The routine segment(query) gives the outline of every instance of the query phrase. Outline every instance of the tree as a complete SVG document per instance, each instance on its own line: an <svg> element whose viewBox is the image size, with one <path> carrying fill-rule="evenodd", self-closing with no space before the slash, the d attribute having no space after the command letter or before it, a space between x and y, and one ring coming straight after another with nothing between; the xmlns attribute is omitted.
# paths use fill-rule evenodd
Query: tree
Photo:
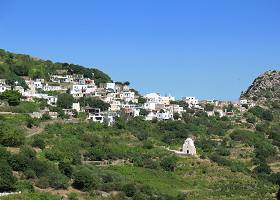
<svg viewBox="0 0 280 200"><path fill-rule="evenodd" d="M138 103L141 104L145 104L147 100L143 97L141 95L138 99Z"/></svg>
<svg viewBox="0 0 280 200"><path fill-rule="evenodd" d="M84 191L88 191L92 189L95 185L94 178L92 175L92 171L89 169L85 167L81 167L83 168L77 170L73 175L74 181L73 186L77 189Z"/></svg>
<svg viewBox="0 0 280 200"><path fill-rule="evenodd" d="M25 138L22 130L10 125L4 123L0 125L0 143L5 146L13 146L13 147L22 145L24 142Z"/></svg>
<svg viewBox="0 0 280 200"><path fill-rule="evenodd" d="M162 168L166 171L174 171L176 167L176 161L175 157L168 157L164 158L163 160L161 160L160 164Z"/></svg>
<svg viewBox="0 0 280 200"><path fill-rule="evenodd" d="M140 109L140 114L139 112L140 116L146 116L150 113L145 109Z"/></svg>
<svg viewBox="0 0 280 200"><path fill-rule="evenodd" d="M10 167L6 161L2 160L0 160L0 192L6 192L13 191L15 189L14 186L16 182L16 178L13 175L11 167Z"/></svg>
<svg viewBox="0 0 280 200"><path fill-rule="evenodd" d="M133 197L137 190L136 186L133 184L127 184L125 185L124 185L122 190L123 190L127 197Z"/></svg>
<svg viewBox="0 0 280 200"><path fill-rule="evenodd" d="M74 99L72 95L65 93L58 95L57 106L65 109L69 109L72 108L72 104L74 103Z"/></svg>
<svg viewBox="0 0 280 200"><path fill-rule="evenodd" d="M175 119L173 120L178 120L180 118L180 114L178 113L174 113L173 118Z"/></svg>
<svg viewBox="0 0 280 200"><path fill-rule="evenodd" d="M61 173L65 175L70 178L72 176L73 170L73 169L70 163L68 162L67 162L61 161L63 162L59 162L58 166Z"/></svg>
<svg viewBox="0 0 280 200"><path fill-rule="evenodd" d="M212 104L206 104L205 107L205 111L213 111L214 109L214 105Z"/></svg>
<svg viewBox="0 0 280 200"><path fill-rule="evenodd" d="M97 98L89 97L83 97L79 99L79 101L81 105L81 106L86 107L84 106L89 106L95 108L100 108L101 111L105 111L109 109L110 106L111 105Z"/></svg>
<svg viewBox="0 0 280 200"><path fill-rule="evenodd" d="M1 94L0 97L2 99L7 101L10 106L15 106L19 104L20 102L21 94L19 92L12 90L7 90Z"/></svg>

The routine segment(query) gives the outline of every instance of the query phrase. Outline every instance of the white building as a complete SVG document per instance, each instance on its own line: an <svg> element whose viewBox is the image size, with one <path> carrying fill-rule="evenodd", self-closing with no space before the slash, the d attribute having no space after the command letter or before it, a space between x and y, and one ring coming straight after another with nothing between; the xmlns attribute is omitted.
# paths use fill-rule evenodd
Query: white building
<svg viewBox="0 0 280 200"><path fill-rule="evenodd" d="M78 112L82 111L81 110L79 101L78 103L73 103L72 105L72 109L77 111Z"/></svg>
<svg viewBox="0 0 280 200"><path fill-rule="evenodd" d="M183 99L182 100L186 102L189 106L189 108L198 108L199 106L199 100L195 97L183 97Z"/></svg>
<svg viewBox="0 0 280 200"><path fill-rule="evenodd" d="M102 114L101 113L100 109L92 109L94 110L93 112L89 112L88 115L88 120L93 120L91 121L96 122L103 123L104 122L104 118Z"/></svg>
<svg viewBox="0 0 280 200"><path fill-rule="evenodd" d="M0 79L0 83L1 85L5 85L6 83L6 79Z"/></svg>
<svg viewBox="0 0 280 200"><path fill-rule="evenodd" d="M56 105L58 98L55 96L47 96L47 103L50 105Z"/></svg>
<svg viewBox="0 0 280 200"><path fill-rule="evenodd" d="M86 96L90 94L94 94L96 89L95 86L96 85L73 85L70 91L70 94L74 96L72 97L81 97Z"/></svg>
<svg viewBox="0 0 280 200"><path fill-rule="evenodd" d="M187 138L184 143L183 146L183 153L187 155L196 155L196 149L194 143L194 142L191 138Z"/></svg>
<svg viewBox="0 0 280 200"><path fill-rule="evenodd" d="M146 110L153 111L151 110L156 110L156 107L157 103L153 102L146 102L144 105L144 109Z"/></svg>
<svg viewBox="0 0 280 200"><path fill-rule="evenodd" d="M157 119L157 113L155 112L150 112L145 118L146 121L152 121L153 119Z"/></svg>
<svg viewBox="0 0 280 200"><path fill-rule="evenodd" d="M184 112L184 108L176 104L173 104L169 106L171 111L174 113L179 113L180 114Z"/></svg>
<svg viewBox="0 0 280 200"><path fill-rule="evenodd" d="M161 103L165 105L170 105L171 100L172 101L175 101L175 97L169 96L161 96L160 99L161 99Z"/></svg>
<svg viewBox="0 0 280 200"><path fill-rule="evenodd" d="M112 101L110 104L110 109L109 107L110 111L117 111L121 110L121 102L116 100Z"/></svg>
<svg viewBox="0 0 280 200"><path fill-rule="evenodd" d="M126 92L121 92L119 96L121 100L126 101L124 102L128 102L132 101L133 103L137 103L137 100L135 98L135 93L130 91L124 91Z"/></svg>
<svg viewBox="0 0 280 200"><path fill-rule="evenodd" d="M15 85L14 90L17 91L22 94L24 93L24 88L21 86L16 86Z"/></svg>
<svg viewBox="0 0 280 200"><path fill-rule="evenodd" d="M147 102L159 103L163 103L161 102L161 98L160 94L156 93L150 93L145 95L144 94L144 98L148 101Z"/></svg>
<svg viewBox="0 0 280 200"><path fill-rule="evenodd" d="M169 111L166 111L162 112L157 112L156 115L157 119L162 120L166 120L173 119L173 113L172 113Z"/></svg>
<svg viewBox="0 0 280 200"><path fill-rule="evenodd" d="M7 90L11 90L11 87L7 85L0 85L0 93L5 92Z"/></svg>
<svg viewBox="0 0 280 200"><path fill-rule="evenodd" d="M59 85L53 86L55 85L49 85L47 84L43 86L43 91L59 91L66 90L68 89L64 89Z"/></svg>
<svg viewBox="0 0 280 200"><path fill-rule="evenodd" d="M38 81L34 81L33 83L36 89L42 89L43 87L43 86L42 82Z"/></svg>

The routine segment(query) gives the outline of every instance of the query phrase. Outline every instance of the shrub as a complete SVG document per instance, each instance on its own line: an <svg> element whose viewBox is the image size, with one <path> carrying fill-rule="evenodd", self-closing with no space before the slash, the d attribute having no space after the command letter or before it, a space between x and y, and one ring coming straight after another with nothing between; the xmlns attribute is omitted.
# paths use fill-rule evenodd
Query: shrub
<svg viewBox="0 0 280 200"><path fill-rule="evenodd" d="M73 177L74 180L73 185L75 188L84 191L88 191L92 189L96 186L96 182L95 181L91 170L85 167L83 167L74 172Z"/></svg>
<svg viewBox="0 0 280 200"><path fill-rule="evenodd" d="M0 192L7 192L15 190L15 187L16 179L13 175L11 167L10 167L6 161L2 160L0 160Z"/></svg>
<svg viewBox="0 0 280 200"><path fill-rule="evenodd" d="M176 167L176 158L174 157L165 157L167 158L163 158L160 162L160 166L166 171L174 171Z"/></svg>
<svg viewBox="0 0 280 200"><path fill-rule="evenodd" d="M73 169L70 163L68 162L67 162L61 161L63 162L59 162L58 166L61 173L65 175L70 178L72 176L73 170Z"/></svg>
<svg viewBox="0 0 280 200"><path fill-rule="evenodd" d="M124 185L122 189L124 193L125 193L127 197L133 197L137 190L136 186L133 184L132 183Z"/></svg>
<svg viewBox="0 0 280 200"><path fill-rule="evenodd" d="M17 192L18 191L25 193L34 192L34 188L32 182L31 182L27 180L19 180L18 182L17 180L15 187Z"/></svg>
<svg viewBox="0 0 280 200"><path fill-rule="evenodd" d="M44 139L43 139L39 137L35 137L33 140L32 145L33 147L37 147L41 149L44 149L45 147L45 143Z"/></svg>

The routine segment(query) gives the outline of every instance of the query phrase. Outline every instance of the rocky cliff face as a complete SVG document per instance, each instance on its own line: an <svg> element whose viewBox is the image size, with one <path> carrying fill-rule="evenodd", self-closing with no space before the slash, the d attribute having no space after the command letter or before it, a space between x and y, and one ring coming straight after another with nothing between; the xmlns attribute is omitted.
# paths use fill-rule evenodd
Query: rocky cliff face
<svg viewBox="0 0 280 200"><path fill-rule="evenodd" d="M259 104L265 104L273 102L278 101L280 100L280 71L272 70L274 71L268 71L256 78L250 87L246 91L241 93L241 99L245 99L252 100Z"/></svg>

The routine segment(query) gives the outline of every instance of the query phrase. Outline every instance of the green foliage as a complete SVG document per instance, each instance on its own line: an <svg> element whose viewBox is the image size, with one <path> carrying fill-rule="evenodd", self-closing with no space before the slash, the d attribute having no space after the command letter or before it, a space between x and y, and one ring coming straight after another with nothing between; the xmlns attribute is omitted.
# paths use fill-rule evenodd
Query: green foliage
<svg viewBox="0 0 280 200"><path fill-rule="evenodd" d="M94 189L97 185L96 180L92 172L93 171L86 167L81 167L75 171L73 175L74 183L73 181L73 186L77 189L84 191L88 191Z"/></svg>
<svg viewBox="0 0 280 200"><path fill-rule="evenodd" d="M206 104L204 109L206 110L204 111L213 111L214 109L214 105L212 104Z"/></svg>
<svg viewBox="0 0 280 200"><path fill-rule="evenodd" d="M25 136L24 138L23 132L21 129L8 123L4 122L0 122L0 144L1 144L5 146L10 146L14 147L19 146L23 144L24 144Z"/></svg>
<svg viewBox="0 0 280 200"><path fill-rule="evenodd" d="M18 191L25 193L34 192L34 188L31 181L25 180L18 180L16 183L15 187L17 192Z"/></svg>
<svg viewBox="0 0 280 200"><path fill-rule="evenodd" d="M174 157L165 157L167 158L163 158L160 162L161 167L165 170L168 171L174 171L176 167L176 158Z"/></svg>
<svg viewBox="0 0 280 200"><path fill-rule="evenodd" d="M46 144L45 143L44 139L38 136L34 137L34 138L32 142L32 146L35 147L42 149L44 149Z"/></svg>
<svg viewBox="0 0 280 200"><path fill-rule="evenodd" d="M266 140L264 135L258 132L254 132L245 130L235 130L234 132L230 134L230 137L234 140L242 142L250 146L251 146L255 147L255 151L256 157L257 158L262 161L264 161L268 158L270 158L276 155L276 150L274 146L268 141Z"/></svg>
<svg viewBox="0 0 280 200"><path fill-rule="evenodd" d="M15 187L16 179L13 175L11 167L8 164L5 160L0 160L0 192L7 192L15 190Z"/></svg>
<svg viewBox="0 0 280 200"><path fill-rule="evenodd" d="M63 93L63 94L58 95L57 106L61 108L68 109L72 108L72 104L74 103L74 99L73 96L67 93Z"/></svg>
<svg viewBox="0 0 280 200"><path fill-rule="evenodd" d="M15 106L20 104L20 102L21 94L19 92L12 90L6 90L6 91L0 94L0 99L5 100L7 101L10 106Z"/></svg>
<svg viewBox="0 0 280 200"><path fill-rule="evenodd" d="M140 114L139 112L140 116L146 116L150 113L148 111L144 109L140 109Z"/></svg>
<svg viewBox="0 0 280 200"><path fill-rule="evenodd" d="M63 162L59 162L58 166L61 173L65 175L70 178L71 177L73 172L73 168L69 162L67 162L61 161Z"/></svg>
<svg viewBox="0 0 280 200"><path fill-rule="evenodd" d="M137 190L136 186L133 184L128 184L124 185L122 189L128 198L129 197L133 197L135 194Z"/></svg>
<svg viewBox="0 0 280 200"><path fill-rule="evenodd" d="M45 61L40 59L36 59L29 56L28 55L16 54L1 50L0 59L1 62L0 67L0 78L7 79L10 83L14 84L15 81L19 81L19 85L26 87L23 80L20 76L28 76L32 78L42 78L49 79L49 74L56 74L56 70L66 70L68 74L83 74L85 77L94 79L96 84L108 82L111 82L111 78L106 74L98 69L92 68L86 68L82 66L72 64L64 63L54 63L50 61Z"/></svg>
<svg viewBox="0 0 280 200"><path fill-rule="evenodd" d="M101 111L105 111L109 109L110 106L111 105L97 98L91 97L83 97L79 99L80 104L82 107L89 106L93 108L100 108Z"/></svg>
<svg viewBox="0 0 280 200"><path fill-rule="evenodd" d="M271 111L270 110L266 110L258 106L256 106L254 107L248 110L250 111L247 111L253 114L259 118L264 120L271 121L273 120L273 115Z"/></svg>

